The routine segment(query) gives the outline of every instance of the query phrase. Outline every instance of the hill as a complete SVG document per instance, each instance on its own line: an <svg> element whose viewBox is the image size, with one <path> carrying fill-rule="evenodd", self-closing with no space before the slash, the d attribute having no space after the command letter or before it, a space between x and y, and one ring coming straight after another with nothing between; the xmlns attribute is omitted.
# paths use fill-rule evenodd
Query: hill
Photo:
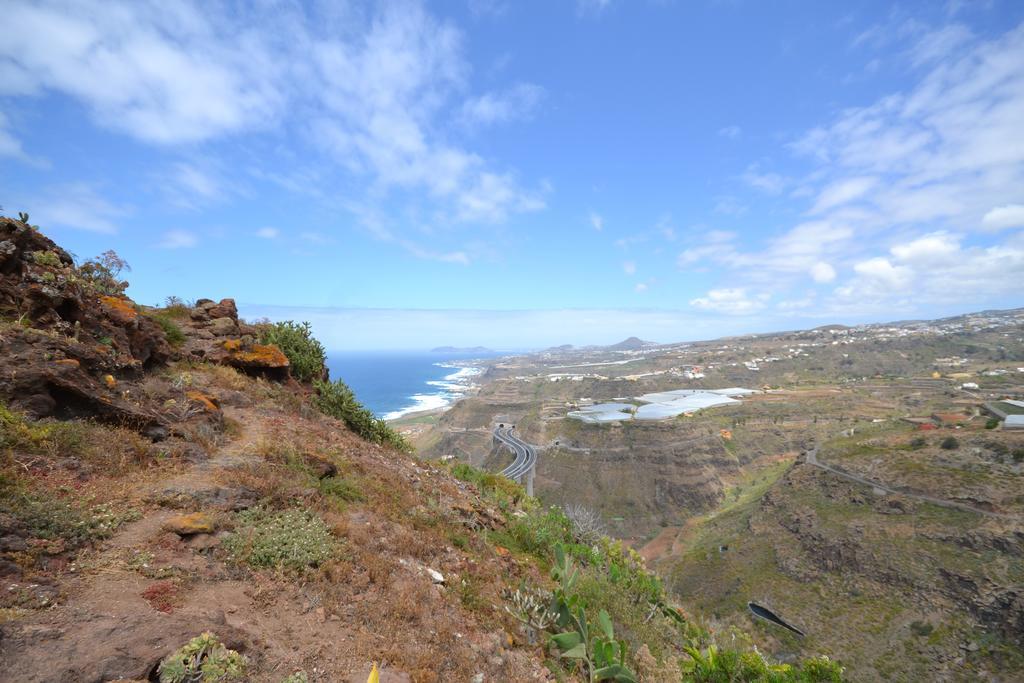
<svg viewBox="0 0 1024 683"><path fill-rule="evenodd" d="M431 349L431 353L494 353L491 349L482 346L466 347L442 346Z"/></svg>
<svg viewBox="0 0 1024 683"><path fill-rule="evenodd" d="M381 681L713 680L742 671L745 680L839 680L838 665L817 657L793 665L770 663L729 636L720 638L673 602L635 554L557 508L545 508L508 480L461 464L448 466L416 460L401 437L363 408L342 381L328 382L323 350L305 325L240 321L233 300L170 301L163 309L140 306L125 296L115 253L80 264L29 224L0 217L0 577L0 657L5 681L60 681L364 681L373 661L385 663Z"/></svg>
<svg viewBox="0 0 1024 683"><path fill-rule="evenodd" d="M639 350L645 348L658 345L656 343L642 340L634 336L612 345L605 347L606 350L617 351Z"/></svg>

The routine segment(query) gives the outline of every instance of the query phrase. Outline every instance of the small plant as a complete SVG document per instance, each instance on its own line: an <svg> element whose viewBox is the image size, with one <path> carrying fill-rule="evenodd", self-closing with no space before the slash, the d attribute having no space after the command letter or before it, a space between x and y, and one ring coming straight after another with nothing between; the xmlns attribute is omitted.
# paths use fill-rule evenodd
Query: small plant
<svg viewBox="0 0 1024 683"><path fill-rule="evenodd" d="M119 256L111 249L96 257L86 261L78 267L78 274L84 282L99 294L111 296L121 296L128 285L127 281L117 279L122 271L129 272L132 270L126 261Z"/></svg>
<svg viewBox="0 0 1024 683"><path fill-rule="evenodd" d="M574 661L591 682L608 680L626 683L636 683L635 675L625 666L626 642L615 640L612 622L607 612L602 609L598 615L599 632L591 635L582 602L573 591L578 575L563 547L559 544L555 550L556 557L551 574L559 584L554 593L554 611L557 615L555 622L561 632L551 635L550 642L557 650L560 657Z"/></svg>
<svg viewBox="0 0 1024 683"><path fill-rule="evenodd" d="M26 212L18 212L18 220L23 223L28 224L29 222L29 214Z"/></svg>
<svg viewBox="0 0 1024 683"><path fill-rule="evenodd" d="M165 310L148 313L148 317L155 321L163 329L166 338L169 344L174 347L179 347L185 342L186 338L181 329L175 321L173 315L169 312Z"/></svg>
<svg viewBox="0 0 1024 683"><path fill-rule="evenodd" d="M247 663L245 657L239 653L224 646L213 633L205 632L190 641L180 649L162 660L158 669L159 683L218 683L230 681L243 680Z"/></svg>
<svg viewBox="0 0 1024 683"><path fill-rule="evenodd" d="M299 671L290 675L284 679L281 683L309 683L309 678L305 671Z"/></svg>
<svg viewBox="0 0 1024 683"><path fill-rule="evenodd" d="M297 323L292 320L265 325L260 332L260 344L276 345L288 358L292 373L300 381L307 382L323 379L326 359L326 352L321 343L313 337L311 327L308 322Z"/></svg>
<svg viewBox="0 0 1024 683"><path fill-rule="evenodd" d="M33 260L37 265L58 268L62 265L61 261L57 254L51 251L36 251L32 253Z"/></svg>
<svg viewBox="0 0 1024 683"><path fill-rule="evenodd" d="M992 417L986 421L985 428L990 430L998 427L1000 422L998 418Z"/></svg>
<svg viewBox="0 0 1024 683"><path fill-rule="evenodd" d="M336 543L324 521L312 512L296 509L274 512L257 507L239 513L237 517L238 528L235 533L225 539L224 546L237 562L243 562L255 568L282 568L298 571L317 566L332 557L336 550Z"/></svg>
<svg viewBox="0 0 1024 683"><path fill-rule="evenodd" d="M573 534L577 542L585 544L592 544L606 532L600 516L596 511L579 504L565 505L565 514L572 524Z"/></svg>
<svg viewBox="0 0 1024 683"><path fill-rule="evenodd" d="M954 450L958 449L960 445L958 440L954 436L949 436L942 440L940 444L940 448L947 450Z"/></svg>
<svg viewBox="0 0 1024 683"><path fill-rule="evenodd" d="M927 445L927 441L923 436L918 436L911 440L910 445L911 450L918 450L925 447Z"/></svg>
<svg viewBox="0 0 1024 683"><path fill-rule="evenodd" d="M1015 463L1019 463L1024 462L1024 447L1020 448L1017 448L1012 451L1011 456Z"/></svg>

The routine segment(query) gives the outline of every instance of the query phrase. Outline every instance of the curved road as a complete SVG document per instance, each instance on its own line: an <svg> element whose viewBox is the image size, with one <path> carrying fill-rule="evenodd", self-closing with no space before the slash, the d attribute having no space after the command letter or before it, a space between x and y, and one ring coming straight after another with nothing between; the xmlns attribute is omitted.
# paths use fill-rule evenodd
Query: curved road
<svg viewBox="0 0 1024 683"><path fill-rule="evenodd" d="M1021 517L1017 515L994 512L955 501L948 500L891 488L879 483L844 471L818 461L817 456L817 447L805 451L805 459L808 464L832 473L845 479L881 490L889 494L895 494L945 507L952 508L996 518L1017 520Z"/></svg>
<svg viewBox="0 0 1024 683"><path fill-rule="evenodd" d="M514 453L515 457L514 462L499 473L516 481L536 466L537 457L535 448L512 435L512 428L496 428L493 435Z"/></svg>

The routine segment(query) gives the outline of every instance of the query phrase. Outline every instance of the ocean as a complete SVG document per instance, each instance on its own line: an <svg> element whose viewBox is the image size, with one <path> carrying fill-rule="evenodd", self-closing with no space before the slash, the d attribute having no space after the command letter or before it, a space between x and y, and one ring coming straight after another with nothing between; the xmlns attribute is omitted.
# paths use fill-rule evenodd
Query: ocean
<svg viewBox="0 0 1024 683"><path fill-rule="evenodd" d="M435 352L415 352L346 351L328 353L327 363L332 380L342 379L355 393L359 401L376 415L385 419L394 419L410 412L446 407L463 395L482 370L470 361L477 359L494 358L507 354L495 353L471 354L472 358L467 358L466 354Z"/></svg>

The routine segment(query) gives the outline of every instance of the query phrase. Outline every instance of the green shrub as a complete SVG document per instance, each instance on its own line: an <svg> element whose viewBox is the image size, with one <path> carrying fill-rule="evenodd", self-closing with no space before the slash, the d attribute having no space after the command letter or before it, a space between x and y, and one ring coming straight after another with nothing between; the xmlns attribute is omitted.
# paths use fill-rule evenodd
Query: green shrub
<svg viewBox="0 0 1024 683"><path fill-rule="evenodd" d="M175 347L179 347L185 342L186 338L181 329L175 321L173 314L165 310L163 311L156 311L148 313L148 317L155 321L163 329L168 343Z"/></svg>
<svg viewBox="0 0 1024 683"><path fill-rule="evenodd" d="M52 267L56 268L61 267L62 264L58 255L51 251L34 251L32 255L34 262L38 265Z"/></svg>
<svg viewBox="0 0 1024 683"><path fill-rule="evenodd" d="M245 679L246 657L223 645L214 634L207 632L195 638L178 650L162 660L158 669L160 683L218 683Z"/></svg>
<svg viewBox="0 0 1024 683"><path fill-rule="evenodd" d="M994 429L998 427L1000 422L998 418L992 417L986 421L985 428L988 429Z"/></svg>
<svg viewBox="0 0 1024 683"><path fill-rule="evenodd" d="M274 512L257 507L238 513L236 531L224 540L224 546L237 562L245 563L255 568L284 568L298 571L317 566L332 557L338 547L327 526L320 517L309 511L296 509Z"/></svg>
<svg viewBox="0 0 1024 683"><path fill-rule="evenodd" d="M374 443L391 446L403 451L410 452L411 448L404 438L390 427L384 420L377 418L367 409L359 403L351 389L342 381L328 382L315 379L314 384L317 394L314 399L315 406L322 412L343 421L349 429L365 439Z"/></svg>
<svg viewBox="0 0 1024 683"><path fill-rule="evenodd" d="M958 440L954 436L949 436L942 440L940 444L940 448L947 450L954 450L958 449L960 445Z"/></svg>
<svg viewBox="0 0 1024 683"><path fill-rule="evenodd" d="M1012 451L1011 456L1015 462L1019 463L1024 461L1024 448L1017 448Z"/></svg>
<svg viewBox="0 0 1024 683"><path fill-rule="evenodd" d="M264 325L260 333L260 343L276 345L288 358L293 376L304 382L323 379L326 359L326 352L321 343L312 336L309 322L295 323L293 320Z"/></svg>
<svg viewBox="0 0 1024 683"><path fill-rule="evenodd" d="M482 496L497 503L502 510L507 511L512 504L525 496L525 488L504 476L476 468L466 463L459 462L450 466L449 471L459 480L474 484L478 489Z"/></svg>

